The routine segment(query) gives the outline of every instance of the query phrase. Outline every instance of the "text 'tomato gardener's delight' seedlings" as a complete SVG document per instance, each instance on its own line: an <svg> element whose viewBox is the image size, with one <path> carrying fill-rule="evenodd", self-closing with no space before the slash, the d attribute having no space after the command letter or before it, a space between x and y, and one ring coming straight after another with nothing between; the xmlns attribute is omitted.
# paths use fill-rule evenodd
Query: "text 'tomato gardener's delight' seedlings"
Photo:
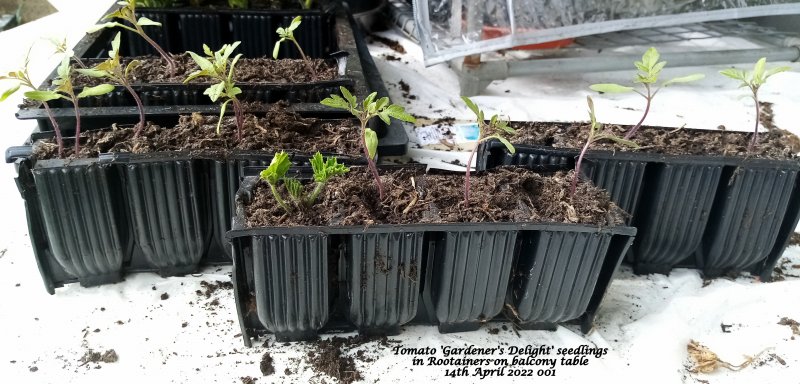
<svg viewBox="0 0 800 384"><path fill-rule="evenodd" d="M656 86L660 73L666 64L666 61L659 61L660 56L656 48L651 47L642 55L642 60L634 63L635 67L639 70L633 82L642 84L644 92L637 90L632 87L609 83L594 84L589 87L595 91L605 93L618 93L635 92L645 98L646 104L643 115L638 123L627 131L624 137L627 140L631 139L643 124L650 110L653 99L662 88L679 83L685 83L699 80L705 77L703 74L693 74L681 77L674 78L663 82L660 86Z"/></svg>
<svg viewBox="0 0 800 384"><path fill-rule="evenodd" d="M200 68L200 70L194 72L187 77L184 81L184 84L198 77L207 77L219 82L208 87L204 92L214 102L220 99L225 100L221 105L219 118L217 126L217 134L219 134L222 122L226 109L228 103L232 101L234 110L237 129L237 141L241 140L244 121L244 116L241 104L236 96L242 93L241 89L234 84L234 75L235 65L243 54L237 54L230 63L228 59L235 49L239 46L240 42L238 41L231 44L226 44L218 51L212 52L208 46L204 44L203 49L208 58L200 56L193 52L189 51L190 55Z"/></svg>
<svg viewBox="0 0 800 384"><path fill-rule="evenodd" d="M92 87L86 87L76 96L71 74L70 57L66 55L57 69L57 76L52 80L52 84L56 87L52 90L35 90L29 91L24 94L27 98L45 103L49 101L61 98L69 101L74 105L76 119L75 130L75 140L74 151L76 155L79 153L80 145L80 131L81 125L80 110L78 100L85 97L98 96L108 93L114 90L114 86L109 84L103 84Z"/></svg>
<svg viewBox="0 0 800 384"><path fill-rule="evenodd" d="M327 98L321 101L321 104L331 107L347 110L360 120L363 152L367 158L369 167L376 182L381 201L383 197L383 189L379 174L375 165L374 159L376 155L378 144L378 140L377 133L366 126L373 117L378 117L387 124L390 124L390 118L394 118L405 122L415 123L416 119L412 116L406 113L403 107L394 104L390 104L388 97L383 97L376 100L377 94L376 92L371 93L359 104L356 98L344 87L339 87L344 98L334 94Z"/></svg>
<svg viewBox="0 0 800 384"><path fill-rule="evenodd" d="M141 100L136 91L132 88L130 76L133 70L142 64L140 60L132 60L123 68L121 61L121 57L119 53L121 33L118 32L112 41L109 53L109 59L91 68L80 68L76 70L77 72L90 77L101 78L105 78L115 83L123 86L131 95L135 100L139 113L140 120L135 129L134 137L138 137L144 128L145 124L144 108Z"/></svg>
<svg viewBox="0 0 800 384"><path fill-rule="evenodd" d="M296 16L291 22L289 26L285 28L281 27L277 28L276 32L280 38L275 44L273 51L273 58L277 60L281 43L286 41L290 41L294 44L301 56L307 68L310 73L315 73L310 61L294 36L294 32L301 24L302 20L301 16Z"/></svg>
<svg viewBox="0 0 800 384"><path fill-rule="evenodd" d="M2 92L0 96L0 102L4 101L9 97L18 91L21 87L25 87L33 91L38 91L36 87L31 80L29 72L29 52L25 57L23 66L19 70L10 72L5 75L0 75L0 81L5 80L9 80L17 82L12 87ZM54 130L56 137L56 141L58 148L58 156L63 158L63 140L60 128L47 102L52 99L41 97L37 101L41 102L49 118Z"/></svg>
<svg viewBox="0 0 800 384"><path fill-rule="evenodd" d="M604 130L603 125L597 122L592 98L587 96L588 111L590 118L590 130L585 144L582 149L576 162L573 178L570 190L570 196L574 197L581 169L582 161L587 151L593 144L602 140L610 140L623 145L629 146L633 148L638 148L638 145L632 141L621 138L616 135L609 130Z"/></svg>
<svg viewBox="0 0 800 384"><path fill-rule="evenodd" d="M132 25L132 27L119 22L112 21L96 25L86 32L90 33L106 28L120 27L137 34L153 47L166 62L170 73L175 73L177 67L175 62L169 53L168 53L146 34L143 29L144 26L161 26L161 23L157 22L145 17L136 18L136 0L131 0L127 1L120 1L116 4L123 6L117 10L104 16L101 20L108 20L119 19L126 21Z"/></svg>
<svg viewBox="0 0 800 384"><path fill-rule="evenodd" d="M323 191L328 181L332 178L347 173L350 169L338 162L335 157L323 158L320 152L316 152L310 160L313 172L314 187L311 192L307 193L303 184L295 178L286 176L291 164L288 155L282 151L275 154L269 166L260 173L260 178L268 183L274 198L281 208L290 213L297 209L303 210L312 206ZM279 182L283 182L289 199L284 199L279 191Z"/></svg>
<svg viewBox="0 0 800 384"><path fill-rule="evenodd" d="M462 95L462 100L475 115L478 128L478 138L470 154L466 167L464 202L465 206L469 206L470 180L470 174L473 158L479 144L484 141L491 139L496 139L503 143L511 154L515 154L515 148L506 137L516 134L516 131L508 125L510 121L501 119L497 113L491 117L489 123L486 123L484 112L478 108L476 104L466 97Z"/></svg>
<svg viewBox="0 0 800 384"><path fill-rule="evenodd" d="M770 69L766 69L766 58L761 58L756 63L752 71L739 70L731 68L720 71L720 74L738 81L740 88L747 87L751 93L750 97L752 98L755 104L756 115L755 120L755 124L753 136L748 146L748 152L753 151L758 142L758 130L760 119L760 109L758 97L758 92L761 86L765 84L768 78L778 73L788 71L792 67L785 66L775 67Z"/></svg>

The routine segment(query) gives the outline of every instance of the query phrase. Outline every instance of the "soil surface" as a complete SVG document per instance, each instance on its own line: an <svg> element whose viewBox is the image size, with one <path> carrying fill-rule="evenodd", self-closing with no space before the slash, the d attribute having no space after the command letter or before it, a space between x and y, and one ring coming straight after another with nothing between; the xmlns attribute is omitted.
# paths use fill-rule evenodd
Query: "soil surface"
<svg viewBox="0 0 800 384"><path fill-rule="evenodd" d="M469 207L464 206L464 174L424 174L415 169L382 170L381 175L385 193L383 201L379 201L375 182L368 170L362 167L352 167L346 176L332 179L315 205L304 211L287 214L275 202L268 185L262 181L256 186L252 200L246 208L247 222L250 227L275 226L310 226L478 222L538 222L577 223L611 227L624 221L624 212L611 203L606 192L588 183L580 182L573 201L568 196L572 173L559 173L552 176L545 176L520 168L503 168L472 175ZM306 184L308 190L314 187Z"/></svg>
<svg viewBox="0 0 800 384"><path fill-rule="evenodd" d="M199 156L225 157L230 150L247 150L272 152L282 150L312 154L317 151L359 157L361 152L359 129L358 125L349 120L324 120L313 118L306 118L285 109L285 104L275 104L264 118L245 114L242 140L237 142L235 117L225 117L219 136L216 132L218 117L196 114L180 116L177 127L167 128L149 123L139 137L134 137L135 131L132 127L122 128L115 126L110 129L82 132L82 143L80 153L76 155L73 150L73 141L65 140L65 156L72 158L95 158L101 153L134 153L138 154L167 151L189 151ZM34 148L34 156L38 159L57 158L57 146L54 139L38 141Z"/></svg>
<svg viewBox="0 0 800 384"><path fill-rule="evenodd" d="M285 59L275 60L271 58L248 58L242 57L236 64L234 75L235 83L262 83L281 84L302 83L333 80L338 78L338 68L322 59L311 59L308 64L301 59ZM189 55L185 54L173 55L176 62L177 67L176 73L170 73L166 64L162 58L154 56L135 57L143 63L133 71L131 76L133 84L168 83L181 83L193 72L199 70L198 66ZM74 86L91 86L104 83L106 79L98 79L76 74L74 81ZM207 83L214 82L208 78L196 78L189 83ZM123 58L123 66L133 58Z"/></svg>
<svg viewBox="0 0 800 384"><path fill-rule="evenodd" d="M651 153L679 155L748 156L747 148L752 137L751 133L720 130L706 130L642 127L634 136L633 141L640 145L639 149L634 149L605 140L594 144L590 149L599 150L640 151ZM583 148L589 131L588 123L524 123L511 124L518 132L510 141L515 144L540 145L552 146L558 148ZM800 138L790 132L776 128L769 130L760 130L757 149L750 156L775 159L796 158L800 147ZM606 125L606 128L622 138L629 126Z"/></svg>

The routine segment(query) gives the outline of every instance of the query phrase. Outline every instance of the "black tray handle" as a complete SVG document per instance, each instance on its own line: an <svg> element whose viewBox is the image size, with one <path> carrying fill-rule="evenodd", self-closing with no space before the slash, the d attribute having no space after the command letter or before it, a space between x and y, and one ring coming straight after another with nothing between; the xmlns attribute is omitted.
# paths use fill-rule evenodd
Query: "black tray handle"
<svg viewBox="0 0 800 384"><path fill-rule="evenodd" d="M18 159L29 159L32 155L32 146L28 145L29 146L13 146L6 149L5 155L5 159L6 163L14 163Z"/></svg>

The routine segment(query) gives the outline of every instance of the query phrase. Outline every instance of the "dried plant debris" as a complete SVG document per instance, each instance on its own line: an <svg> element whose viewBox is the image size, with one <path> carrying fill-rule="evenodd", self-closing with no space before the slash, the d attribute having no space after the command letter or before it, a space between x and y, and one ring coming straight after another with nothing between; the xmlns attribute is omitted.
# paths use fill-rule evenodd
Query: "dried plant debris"
<svg viewBox="0 0 800 384"><path fill-rule="evenodd" d="M749 366L764 353L766 349L753 356L745 356L745 361L738 365L734 365L722 360L712 351L707 347L694 340L691 340L687 345L687 351L691 360L693 361L693 365L688 372L697 373L711 373L723 368L733 371L739 371Z"/></svg>
<svg viewBox="0 0 800 384"><path fill-rule="evenodd" d="M90 349L85 352L85 354L78 360L82 363L81 366L90 363L96 363L100 362L107 363L114 363L118 361L118 356L114 349L110 349L103 352L98 352Z"/></svg>
<svg viewBox="0 0 800 384"><path fill-rule="evenodd" d="M777 324L782 325L790 327L792 331L793 335L797 335L800 336L800 323L799 323L795 320L787 317L783 317Z"/></svg>

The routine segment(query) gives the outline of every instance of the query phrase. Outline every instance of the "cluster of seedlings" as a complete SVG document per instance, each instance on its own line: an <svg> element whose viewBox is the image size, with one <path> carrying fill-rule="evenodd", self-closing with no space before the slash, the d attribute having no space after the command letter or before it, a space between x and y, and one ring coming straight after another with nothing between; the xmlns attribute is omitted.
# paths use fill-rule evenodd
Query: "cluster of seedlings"
<svg viewBox="0 0 800 384"><path fill-rule="evenodd" d="M89 68L67 48L66 42L55 42L56 51L63 55L50 89L38 89L30 79L28 58L19 70L0 76L0 80L13 80L15 84L0 95L0 102L22 88L26 88L25 96L42 104L54 128L59 157L64 157L64 138L47 102L62 98L73 105L76 117L74 150L77 155L80 148L80 116L79 99L107 94L120 86L134 98L139 112L139 121L135 126L134 137L138 137L145 128L144 106L132 85L132 71L142 63L138 60L123 60L120 54L121 34L117 32L112 41L107 60ZM702 74L693 74L660 82L660 75L666 64L655 48L649 48L635 64L637 70L633 86L607 83L590 85L590 89L602 93L636 92L645 99L645 108L640 120L622 135L618 135L598 122L592 98L587 96L589 121L587 138L577 158L569 195L574 197L585 154L598 142L609 141L636 149L635 135L643 125L651 109L653 99L662 89L677 84L693 82L704 78ZM184 84L201 77L212 82L204 92L214 103L220 102L220 113L217 125L218 134L229 104L233 107L237 134L236 140L241 142L244 122L244 110L238 97L243 91L235 83L236 64L243 54L232 55L241 42L224 45L216 51L203 44L203 56L192 51L186 52L200 68L185 78ZM404 111L402 107L391 103L387 97L379 97L373 92L360 101L345 87L340 87L341 95L335 94L321 101L323 105L348 111L359 120L360 126L361 146L377 188L379 199L384 200L384 188L376 165L378 141L378 135L369 125L375 116L389 125L392 118L414 124L415 118ZM348 168L338 163L336 158L323 158L319 152L311 160L315 185L309 194L297 179L286 176L290 165L288 154L282 152L275 154L270 166L260 176L270 185L276 201L287 212L308 207L316 202L328 179L347 173ZM121 28L134 33L153 46L171 72L176 72L176 60L145 33L145 27L160 27L160 23L136 15L137 0L118 1L121 7L102 18L108 21L93 27L89 32L94 32L106 28ZM475 114L478 134L476 144L470 154L464 184L464 207L469 207L470 185L470 168L479 143L490 140L501 141L512 154L516 150L509 140L517 132L509 126L509 121L496 114L487 119L484 112L469 98L463 96L463 102ZM758 91L772 75L789 70L789 66L766 69L766 59L762 58L755 65L752 71L725 69L721 74L737 81L741 87L748 88L756 106L756 123L748 150L752 151L758 143ZM303 21L298 15L285 27L277 28L278 39L271 55L277 60L282 43L293 44L310 72L314 71L310 60L303 51L294 34ZM107 83L84 88L78 93L72 79L75 73L90 77L104 79ZM172 5L172 1L139 1L144 7L163 7ZM247 0L230 0L229 5L234 8L247 7ZM281 197L278 187L284 185L288 198ZM305 0L300 3L305 8L310 7L312 2ZM79 68L72 68L73 60Z"/></svg>

